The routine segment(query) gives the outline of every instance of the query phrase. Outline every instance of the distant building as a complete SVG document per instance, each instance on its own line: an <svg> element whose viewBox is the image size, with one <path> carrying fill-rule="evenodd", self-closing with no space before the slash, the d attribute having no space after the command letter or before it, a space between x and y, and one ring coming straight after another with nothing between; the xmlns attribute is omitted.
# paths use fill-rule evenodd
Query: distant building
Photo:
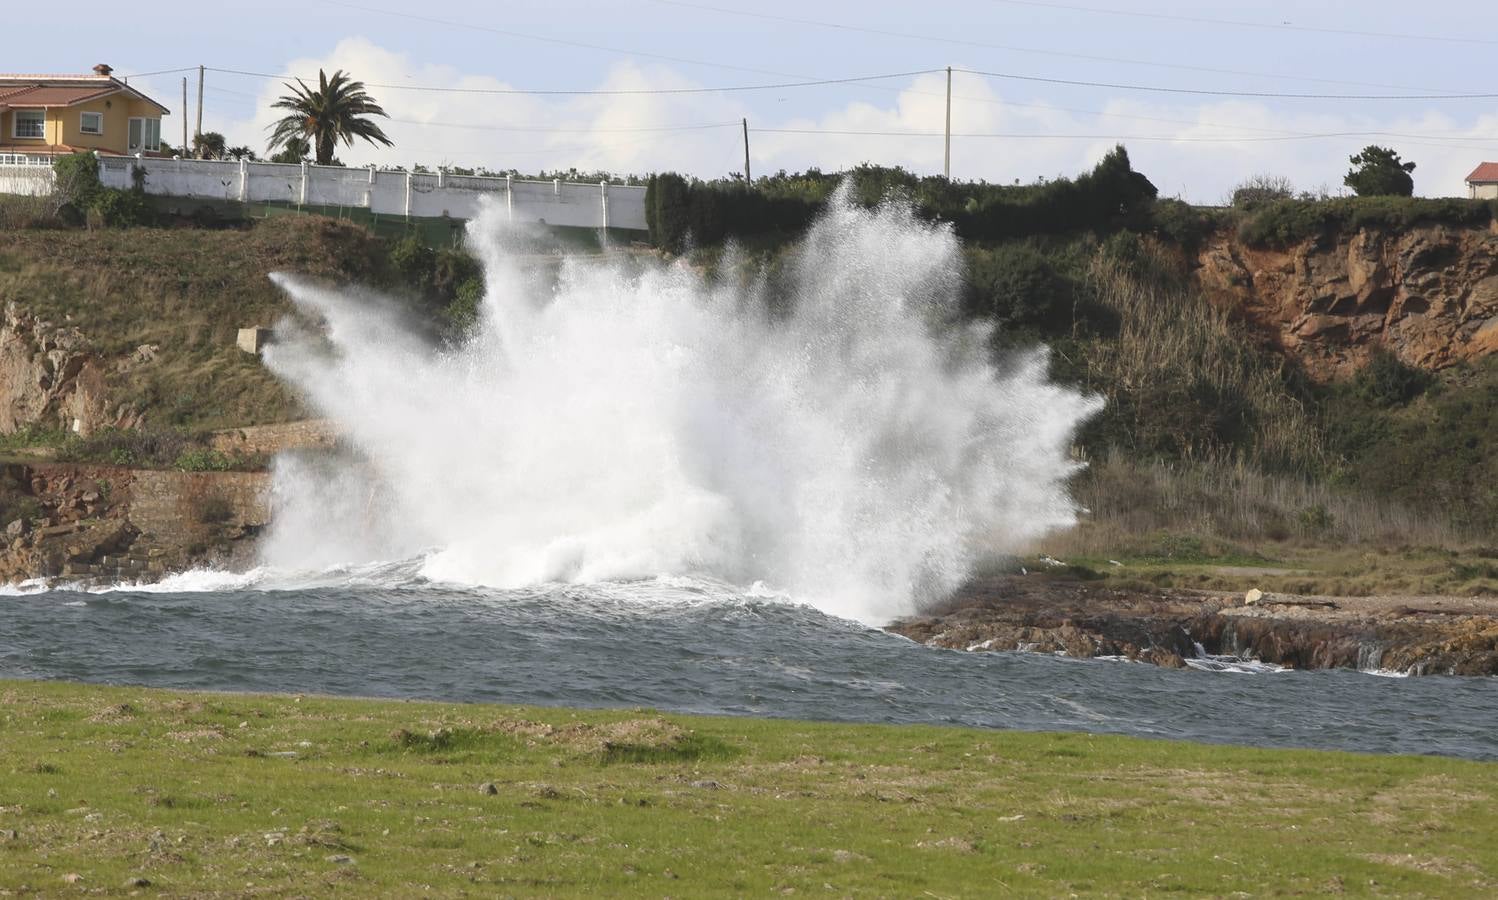
<svg viewBox="0 0 1498 900"><path fill-rule="evenodd" d="M110 65L95 65L92 75L0 75L0 164L48 164L56 155L92 150L104 155L161 155L161 118L169 114L168 109L112 75Z"/></svg>
<svg viewBox="0 0 1498 900"><path fill-rule="evenodd" d="M1465 179L1469 189L1469 197L1473 199L1498 199L1498 162L1483 162Z"/></svg>

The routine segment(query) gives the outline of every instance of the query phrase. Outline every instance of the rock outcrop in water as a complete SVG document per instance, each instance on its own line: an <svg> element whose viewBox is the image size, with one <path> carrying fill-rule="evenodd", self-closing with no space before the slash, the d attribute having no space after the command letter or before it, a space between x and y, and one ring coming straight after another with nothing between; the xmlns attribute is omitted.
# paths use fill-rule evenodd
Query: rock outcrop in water
<svg viewBox="0 0 1498 900"><path fill-rule="evenodd" d="M1046 577L1003 576L971 582L956 597L926 614L893 623L888 630L930 646L971 651L1030 651L1080 657L1116 656L1178 668L1199 653L1241 657L1298 669L1345 668L1419 674L1498 675L1498 598L1379 598L1375 597L1319 598L1267 595L1251 606L1239 598L1195 591L1126 589Z"/></svg>
<svg viewBox="0 0 1498 900"><path fill-rule="evenodd" d="M268 475L262 473L135 470L123 467L44 463L5 465L0 471L0 525L0 581L13 582L36 578L59 578L70 583L117 583L121 581L151 581L196 565L245 565L252 558L254 539L268 521Z"/></svg>
<svg viewBox="0 0 1498 900"><path fill-rule="evenodd" d="M1430 225L1398 231L1363 229L1327 238L1308 239L1284 249L1251 247L1230 233L1220 233L1207 243L1198 257L1197 279L1211 300L1239 314L1287 356L1299 361L1312 377L1322 380L1344 377L1359 368L1376 348L1386 348L1408 365L1433 370L1498 351L1498 234L1494 230Z"/></svg>

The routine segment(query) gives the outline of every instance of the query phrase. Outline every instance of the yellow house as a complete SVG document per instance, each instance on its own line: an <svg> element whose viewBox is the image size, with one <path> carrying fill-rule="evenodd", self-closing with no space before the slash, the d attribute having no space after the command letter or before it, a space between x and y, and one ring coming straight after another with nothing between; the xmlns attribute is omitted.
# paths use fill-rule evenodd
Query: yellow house
<svg viewBox="0 0 1498 900"><path fill-rule="evenodd" d="M166 108L124 82L111 76L111 66L97 65L91 75L0 75L0 164L49 163L55 155L92 150L104 155L161 155L162 117L170 113Z"/></svg>

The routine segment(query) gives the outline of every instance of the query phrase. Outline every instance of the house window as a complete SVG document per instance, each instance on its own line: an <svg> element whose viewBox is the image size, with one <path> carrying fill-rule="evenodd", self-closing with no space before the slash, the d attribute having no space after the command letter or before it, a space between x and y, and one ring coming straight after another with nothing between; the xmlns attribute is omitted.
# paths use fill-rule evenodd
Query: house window
<svg viewBox="0 0 1498 900"><path fill-rule="evenodd" d="M99 112L81 112L80 130L82 134L93 135L103 135L103 114Z"/></svg>
<svg viewBox="0 0 1498 900"><path fill-rule="evenodd" d="M131 118L128 122L128 152L132 154L143 151L158 152L160 145L160 134L161 120L157 118Z"/></svg>
<svg viewBox="0 0 1498 900"><path fill-rule="evenodd" d="M45 110L14 110L13 137L20 139L45 139Z"/></svg>

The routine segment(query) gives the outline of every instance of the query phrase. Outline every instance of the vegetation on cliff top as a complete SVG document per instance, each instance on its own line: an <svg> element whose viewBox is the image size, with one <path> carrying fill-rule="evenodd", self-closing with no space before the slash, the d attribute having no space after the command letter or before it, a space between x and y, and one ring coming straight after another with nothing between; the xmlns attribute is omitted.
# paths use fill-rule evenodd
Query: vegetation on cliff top
<svg viewBox="0 0 1498 900"><path fill-rule="evenodd" d="M246 893L483 894L738 896L770 892L956 896L1008 891L1024 895L1185 893L1199 895L1342 892L1478 896L1498 891L1494 854L1498 767L1438 758L1260 750L1099 736L689 717L641 711L590 711L252 695L217 695L44 683L0 682L5 718L0 734L0 889L22 893L163 891L183 895L232 889Z"/></svg>

